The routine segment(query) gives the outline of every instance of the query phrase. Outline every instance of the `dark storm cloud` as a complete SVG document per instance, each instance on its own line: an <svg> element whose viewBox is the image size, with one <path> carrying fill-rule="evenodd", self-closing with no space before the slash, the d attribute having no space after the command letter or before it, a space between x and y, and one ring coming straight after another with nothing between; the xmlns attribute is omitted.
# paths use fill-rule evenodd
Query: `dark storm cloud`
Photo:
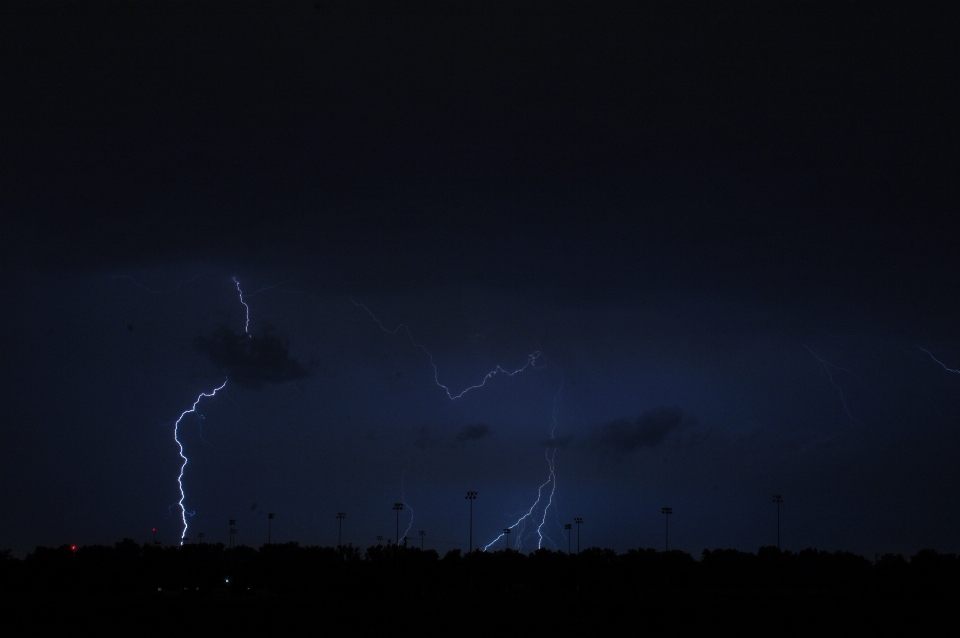
<svg viewBox="0 0 960 638"><path fill-rule="evenodd" d="M223 370L231 381L254 388L260 388L266 383L279 383L291 381L309 376L310 372L298 360L290 358L288 345L284 340L272 333L268 327L259 334L236 333L225 326L221 326L210 336L199 336L196 341L197 350L207 356L212 364Z"/></svg>
<svg viewBox="0 0 960 638"><path fill-rule="evenodd" d="M417 435L412 442L414 446L421 449L426 449L432 447L441 441L440 437L434 434L428 426L422 426L418 431Z"/></svg>
<svg viewBox="0 0 960 638"><path fill-rule="evenodd" d="M669 433L689 425L695 425L696 421L693 417L687 416L678 408L662 406L642 413L634 420L621 419L605 423L597 427L594 436L594 443L601 449L619 454L628 454L641 447L656 447L663 443Z"/></svg>
<svg viewBox="0 0 960 638"><path fill-rule="evenodd" d="M489 427L485 424L479 423L464 426L456 435L455 440L458 443L463 443L474 440L478 440L489 436L491 432Z"/></svg>
<svg viewBox="0 0 960 638"><path fill-rule="evenodd" d="M208 52L201 27L184 39L167 37L169 12L145 2L105 22L78 4L60 12L43 3L21 3L23 26L3 32L3 43L19 57L3 87L20 87L4 105L4 152L0 157L0 189L5 210L15 211L0 234L0 260L29 260L44 267L113 269L183 260L324 273L323 289L339 293L455 284L517 287L587 307L666 289L707 288L769 300L798 294L863 309L895 298L904 324L947 328L958 307L953 295L930 294L939 273L958 270L956 209L954 94L943 89L943 78L957 76L951 18L927 22L906 9L870 10L870 28L849 32L793 18L797 5L765 13L725 7L702 13L691 5L664 12L617 8L618 3L574 3L563 12L521 12L507 20L494 2L463 21L458 12L431 11L410 25L402 3L374 3L377 20L358 21L356 3L333 3L321 12L302 4L236 13L232 3L210 2L230 9L185 9L198 24L227 13L240 22L217 25L218 45ZM509 51L513 63L491 74L485 61ZM212 81L196 83L184 100L184 78L202 70ZM258 34L255 65L246 63L253 31ZM251 94L263 99L262 107L249 108ZM526 246L533 235L543 238L532 252ZM580 222L556 225L559 213ZM717 134L704 145L701 131ZM492 249L511 260L490 259ZM406 42L432 43L411 50Z"/></svg>

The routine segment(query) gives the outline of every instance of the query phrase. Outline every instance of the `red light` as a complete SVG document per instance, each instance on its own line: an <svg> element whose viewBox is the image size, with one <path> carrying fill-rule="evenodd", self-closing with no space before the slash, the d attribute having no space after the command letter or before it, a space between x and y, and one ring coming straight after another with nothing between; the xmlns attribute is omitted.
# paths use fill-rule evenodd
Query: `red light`
<svg viewBox="0 0 960 638"><path fill-rule="evenodd" d="M77 547L76 545L71 545L70 547L71 551L76 551Z"/></svg>
<svg viewBox="0 0 960 638"><path fill-rule="evenodd" d="M152 532L156 532L158 530L155 528L156 527L152 528Z"/></svg>

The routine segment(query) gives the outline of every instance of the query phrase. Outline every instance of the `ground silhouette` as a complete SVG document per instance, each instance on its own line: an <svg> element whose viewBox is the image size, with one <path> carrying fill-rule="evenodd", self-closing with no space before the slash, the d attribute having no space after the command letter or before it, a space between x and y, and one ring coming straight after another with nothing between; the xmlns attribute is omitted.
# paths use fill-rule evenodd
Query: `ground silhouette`
<svg viewBox="0 0 960 638"><path fill-rule="evenodd" d="M142 545L126 538L112 546L40 547L19 560L6 551L0 554L0 585L6 625L14 635L45 633L88 623L107 629L159 636L208 630L245 635L262 631L298 632L300 627L321 626L363 635L393 633L401 626L414 627L420 635L542 634L579 635L618 625L648 635L721 633L806 635L897 634L901 629L935 635L960 621L960 558L926 549L913 556L883 555L872 561L850 552L786 551L766 546L753 553L729 549L704 550L698 559L683 551L585 549L579 555L543 549L527 554L511 550L464 553L457 549L440 556L436 551L396 545L378 545L367 548L303 546L293 543L227 548L222 544Z"/></svg>

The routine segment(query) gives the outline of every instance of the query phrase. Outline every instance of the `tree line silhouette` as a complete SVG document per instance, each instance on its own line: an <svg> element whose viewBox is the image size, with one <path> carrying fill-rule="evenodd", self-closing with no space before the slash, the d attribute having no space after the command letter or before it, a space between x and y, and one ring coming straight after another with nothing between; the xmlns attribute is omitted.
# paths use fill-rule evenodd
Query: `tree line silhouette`
<svg viewBox="0 0 960 638"><path fill-rule="evenodd" d="M247 596L262 592L332 596L390 596L469 593L522 596L549 593L679 592L780 590L868 594L956 595L960 590L960 557L928 549L908 558L890 553L871 560L850 552L807 549L798 552L782 551L774 546L760 548L756 553L727 549L703 550L699 560L680 550L631 549L622 554L609 549L589 548L577 554L541 549L528 554L508 549L492 552L450 550L441 558L436 551L398 545L374 545L363 552L357 547L301 546L294 542L253 547L203 543L164 547L126 539L111 546L38 547L23 559L14 558L9 550L0 551L0 588L5 596L66 594L164 597Z"/></svg>

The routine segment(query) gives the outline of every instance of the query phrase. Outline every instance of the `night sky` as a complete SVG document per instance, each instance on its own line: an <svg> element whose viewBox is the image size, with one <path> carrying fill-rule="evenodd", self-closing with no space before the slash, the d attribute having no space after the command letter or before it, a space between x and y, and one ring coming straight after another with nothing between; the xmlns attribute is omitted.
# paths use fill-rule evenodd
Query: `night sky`
<svg viewBox="0 0 960 638"><path fill-rule="evenodd" d="M671 506L670 545L697 555L705 546L754 550L777 542L775 494L782 494L782 545L863 553L960 550L960 340L958 11L951 3L693 3L358 2L5 3L0 12L0 315L2 326L0 545L21 556L38 545L114 543L124 537L177 543L181 533L174 422L203 393L228 384L181 421L189 541L228 541L228 519L237 519L238 543L266 543L268 512L274 512L273 541L335 545L338 512L344 512L343 541L366 547L395 534L394 502L406 502L399 527L439 552L468 547L468 490L474 490L474 541L484 546L533 506L554 457L556 474L525 527L510 535L526 552L536 549L545 500L555 485L541 544L566 549L561 525L581 516L583 545L624 549L664 545L663 506ZM505 370L456 400L449 399L499 367Z"/></svg>

